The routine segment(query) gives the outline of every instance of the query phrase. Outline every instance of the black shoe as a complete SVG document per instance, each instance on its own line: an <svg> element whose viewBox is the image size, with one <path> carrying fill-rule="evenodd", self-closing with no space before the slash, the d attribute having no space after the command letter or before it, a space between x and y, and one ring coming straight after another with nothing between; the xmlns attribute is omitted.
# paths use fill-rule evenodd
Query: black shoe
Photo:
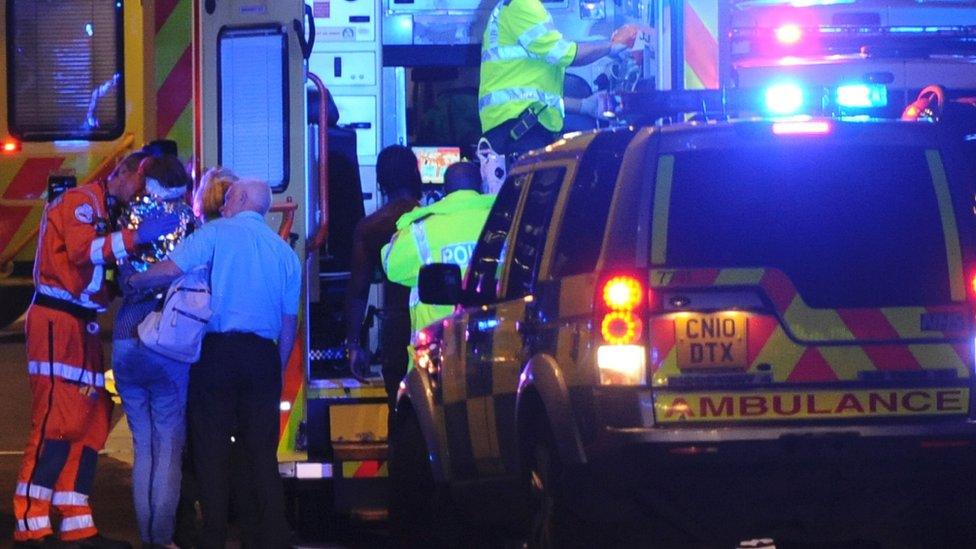
<svg viewBox="0 0 976 549"><path fill-rule="evenodd" d="M96 534L96 535L70 542L65 542L62 547L73 549L132 549L132 545L128 542L121 540L117 540L109 538Z"/></svg>
<svg viewBox="0 0 976 549"><path fill-rule="evenodd" d="M15 541L13 547L18 548L41 548L48 549L62 547L62 546L58 539L52 535L51 535L38 539L23 541Z"/></svg>

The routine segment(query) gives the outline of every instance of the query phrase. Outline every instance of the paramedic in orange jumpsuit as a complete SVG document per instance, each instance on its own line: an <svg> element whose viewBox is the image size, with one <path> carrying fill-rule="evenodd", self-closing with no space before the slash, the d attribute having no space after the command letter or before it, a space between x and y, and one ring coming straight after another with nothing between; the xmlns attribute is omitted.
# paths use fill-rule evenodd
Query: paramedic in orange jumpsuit
<svg viewBox="0 0 976 549"><path fill-rule="evenodd" d="M70 189L47 206L42 218L34 272L35 296L27 314L26 329L28 369L32 398L31 432L25 449L14 497L15 545L23 547L43 546L54 538L49 508L53 505L60 513L60 539L77 547L126 547L130 544L99 536L94 524L88 499L93 480L97 456L107 438L112 402L104 387L102 347L96 316L111 300L105 281L105 269L134 251L140 243L148 242L175 229L179 219L164 216L150 225L141 225L138 231L123 230L112 232L111 201L127 202L143 189L144 180L138 168L146 153L134 153L122 161L105 181Z"/></svg>

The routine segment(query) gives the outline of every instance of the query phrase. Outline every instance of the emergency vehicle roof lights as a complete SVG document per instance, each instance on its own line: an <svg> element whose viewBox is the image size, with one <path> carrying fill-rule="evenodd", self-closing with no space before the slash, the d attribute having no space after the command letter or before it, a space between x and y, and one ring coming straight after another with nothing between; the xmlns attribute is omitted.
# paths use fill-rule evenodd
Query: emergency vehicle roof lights
<svg viewBox="0 0 976 549"><path fill-rule="evenodd" d="M12 139L5 139L2 146L3 153L9 154L21 151L21 145L19 141Z"/></svg>
<svg viewBox="0 0 976 549"><path fill-rule="evenodd" d="M785 24L775 29L775 37L780 44L787 45L793 45L799 43L803 36L803 32L799 25L794 24Z"/></svg>
<svg viewBox="0 0 976 549"><path fill-rule="evenodd" d="M775 135L821 135L829 133L831 129L830 123L826 121L786 121L782 122L777 122L773 123L772 130Z"/></svg>
<svg viewBox="0 0 976 549"><path fill-rule="evenodd" d="M772 85L765 90L764 97L764 105L767 112L773 115L784 116L798 113L803 106L805 101L805 95L803 89L797 84L790 82L785 82Z"/></svg>
<svg viewBox="0 0 976 549"><path fill-rule="evenodd" d="M848 84L838 86L836 90L836 102L838 106L849 108L872 108L883 107L887 105L887 88L882 84Z"/></svg>

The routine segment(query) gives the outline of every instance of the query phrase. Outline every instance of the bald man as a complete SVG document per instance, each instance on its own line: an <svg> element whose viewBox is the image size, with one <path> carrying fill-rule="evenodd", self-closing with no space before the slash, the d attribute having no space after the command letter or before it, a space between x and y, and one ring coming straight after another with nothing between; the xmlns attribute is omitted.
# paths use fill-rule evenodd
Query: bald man
<svg viewBox="0 0 976 549"><path fill-rule="evenodd" d="M204 521L200 546L223 548L227 532L229 460L232 434L236 433L252 468L247 472L253 487L254 531L253 547L286 547L289 533L284 511L283 489L278 472L276 452L279 434L279 407L283 369L295 340L301 281L301 265L294 251L265 223L264 217L271 205L271 192L266 182L243 179L230 185L221 212L222 218L206 223L172 251L168 260L156 264L144 273L134 275L125 283L135 288L164 286L183 273L209 263L211 267L212 316L208 324L199 362L190 369L188 411L194 463Z"/></svg>

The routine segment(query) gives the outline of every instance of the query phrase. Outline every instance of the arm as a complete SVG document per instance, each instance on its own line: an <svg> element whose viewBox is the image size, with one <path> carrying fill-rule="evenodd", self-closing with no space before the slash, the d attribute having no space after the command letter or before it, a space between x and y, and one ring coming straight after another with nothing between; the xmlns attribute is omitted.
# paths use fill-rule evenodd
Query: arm
<svg viewBox="0 0 976 549"><path fill-rule="evenodd" d="M286 366L294 345L297 331L297 315L287 314L283 314L282 319L281 328L278 339L278 347L282 371Z"/></svg>
<svg viewBox="0 0 976 549"><path fill-rule="evenodd" d="M184 272L176 263L170 260L166 260L154 264L146 271L142 273L136 273L129 277L124 283L128 288L135 290L150 288L166 287Z"/></svg>
<svg viewBox="0 0 976 549"><path fill-rule="evenodd" d="M577 44L577 53L570 66L583 66L594 62L608 55L612 52L612 43L608 41L599 41L595 42L582 42Z"/></svg>
<svg viewBox="0 0 976 549"><path fill-rule="evenodd" d="M70 261L77 266L113 264L124 258L135 249L139 242L138 233L125 229L99 236L95 228L95 214L98 210L87 192L83 190L65 194L52 214L60 217L68 256Z"/></svg>
<svg viewBox="0 0 976 549"><path fill-rule="evenodd" d="M358 223L354 231L352 247L350 281L346 291L344 311L346 322L346 341L359 346L359 330L363 322L370 285L372 271L376 258L372 258L365 241L366 219Z"/></svg>

